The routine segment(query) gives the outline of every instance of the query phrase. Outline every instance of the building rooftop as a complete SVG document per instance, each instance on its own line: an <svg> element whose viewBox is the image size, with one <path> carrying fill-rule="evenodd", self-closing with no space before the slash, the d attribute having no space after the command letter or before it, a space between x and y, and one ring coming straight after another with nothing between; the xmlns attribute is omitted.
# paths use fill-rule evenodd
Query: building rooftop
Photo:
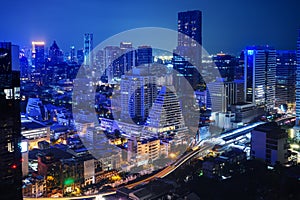
<svg viewBox="0 0 300 200"><path fill-rule="evenodd" d="M254 131L258 131L267 133L267 137L269 138L278 139L282 138L287 137L287 135L283 129L275 122L271 122L269 123L263 124L258 126L253 129Z"/></svg>
<svg viewBox="0 0 300 200"><path fill-rule="evenodd" d="M21 118L21 130L28 130L42 128L48 127L47 126L40 123L38 123L27 118Z"/></svg>

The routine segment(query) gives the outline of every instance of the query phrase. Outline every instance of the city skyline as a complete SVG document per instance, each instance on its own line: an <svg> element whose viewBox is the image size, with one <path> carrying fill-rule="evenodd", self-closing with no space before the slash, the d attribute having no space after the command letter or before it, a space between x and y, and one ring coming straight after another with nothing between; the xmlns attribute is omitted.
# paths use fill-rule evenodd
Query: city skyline
<svg viewBox="0 0 300 200"><path fill-rule="evenodd" d="M190 10L201 10L203 14L203 47L210 53L216 53L222 51L237 55L246 45L261 45L268 44L278 49L297 49L294 41L297 37L297 32L300 22L300 14L296 11L300 3L294 0L288 4L283 1L276 3L269 0L262 2L256 0L249 2L243 2L232 0L224 2L216 0L211 2L205 1L195 2L197 1L179 2L174 4L169 1L163 1L163 3L159 3L155 1L147 1L142 4L135 1L124 3L119 1L115 2L98 2L93 0L84 2L75 1L53 1L49 3L31 0L23 1L16 0L12 2L2 2L5 9L1 12L2 18L10 15L10 20L3 22L3 27L7 27L0 32L0 37L15 44L19 44L21 48L25 46L29 47L32 41L42 40L46 42L46 46L50 46L55 39L60 46L66 53L72 45L77 49L83 48L82 40L85 33L94 33L94 46L106 39L120 32L135 28L146 27L160 27L176 30L177 26L176 17L178 12ZM20 16L24 16L23 20L20 20ZM150 10L150 12L144 12L144 10ZM106 8L114 8L113 10Z"/></svg>
<svg viewBox="0 0 300 200"><path fill-rule="evenodd" d="M111 2L69 0L46 2L34 0L13 0L13 4L5 1L1 14L4 18L0 35L0 110L1 155L0 199L18 199L56 197L87 199L245 199L298 199L300 182L300 72L300 13L296 11L300 6L295 0L274 2L270 0L242 2L234 0L169 1L122 2L118 0Z"/></svg>

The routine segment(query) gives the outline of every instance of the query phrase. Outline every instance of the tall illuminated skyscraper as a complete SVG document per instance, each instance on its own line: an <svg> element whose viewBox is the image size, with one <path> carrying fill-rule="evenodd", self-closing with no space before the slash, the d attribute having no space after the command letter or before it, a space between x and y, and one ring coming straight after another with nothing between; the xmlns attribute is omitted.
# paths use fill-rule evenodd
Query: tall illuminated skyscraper
<svg viewBox="0 0 300 200"><path fill-rule="evenodd" d="M20 87L19 54L19 47L8 42L0 42L0 199L22 199L22 176L21 153L21 135L20 112Z"/></svg>
<svg viewBox="0 0 300 200"><path fill-rule="evenodd" d="M93 59L93 55L91 53L93 49L93 34L91 33L87 33L85 34L84 35L84 64L87 65L92 65Z"/></svg>
<svg viewBox="0 0 300 200"><path fill-rule="evenodd" d="M32 81L40 83L42 82L42 71L44 70L45 62L45 42L41 41L33 41L32 44L32 56L33 72Z"/></svg>
<svg viewBox="0 0 300 200"><path fill-rule="evenodd" d="M276 64L276 51L274 48L267 46L250 46L245 49L244 58L244 71L245 93L245 101L253 103L260 107L264 107L265 111L270 111L274 108L275 104L275 86Z"/></svg>
<svg viewBox="0 0 300 200"><path fill-rule="evenodd" d="M201 49L202 41L202 12L198 10L193 10L195 11L179 12L178 15L178 32L183 34L178 34L178 50L182 52L181 53L180 55L189 56L188 60L189 62L189 58L193 60L191 61L196 64L200 64L201 62ZM190 40L190 38L192 39L194 40Z"/></svg>
<svg viewBox="0 0 300 200"><path fill-rule="evenodd" d="M198 10L191 11L183 12L178 13L178 43L177 47L174 51L173 60L172 58L173 68L178 72L177 76L184 76L188 80L190 85L196 90L197 85L200 81L200 75L195 67L195 66L200 67L202 54L202 12ZM185 84L180 82L180 77L179 80L176 80L175 83L176 88L188 88Z"/></svg>
<svg viewBox="0 0 300 200"><path fill-rule="evenodd" d="M297 61L296 78L296 125L297 127L300 127L300 28L299 30L297 44ZM300 128L299 128L299 132L300 132Z"/></svg>
<svg viewBox="0 0 300 200"><path fill-rule="evenodd" d="M277 51L277 56L276 77L276 92L275 90L276 105L279 106L283 104L288 104L288 107L294 107L295 102L296 72L297 64L297 60L296 51L280 50L282 51Z"/></svg>

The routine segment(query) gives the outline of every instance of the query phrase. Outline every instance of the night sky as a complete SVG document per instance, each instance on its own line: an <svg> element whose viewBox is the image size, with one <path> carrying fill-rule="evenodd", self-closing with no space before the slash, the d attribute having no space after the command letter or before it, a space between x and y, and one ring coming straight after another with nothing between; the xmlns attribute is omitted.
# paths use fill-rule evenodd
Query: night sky
<svg viewBox="0 0 300 200"><path fill-rule="evenodd" d="M194 10L201 10L203 15L203 46L210 53L215 53L221 51L237 54L247 45L262 44L268 44L273 46L278 49L296 49L297 30L300 26L300 0L294 0L183 0L164 0L154 1L142 0L138 1L120 0L47 0L1 0L0 7L1 24L0 33L0 41L11 41L16 44L29 47L32 40L44 40L49 47L55 39L64 51L68 50L72 44L78 49L83 47L83 33L90 32L94 34L94 46L107 38L125 30L142 27L162 27L177 30L177 13L181 11Z"/></svg>

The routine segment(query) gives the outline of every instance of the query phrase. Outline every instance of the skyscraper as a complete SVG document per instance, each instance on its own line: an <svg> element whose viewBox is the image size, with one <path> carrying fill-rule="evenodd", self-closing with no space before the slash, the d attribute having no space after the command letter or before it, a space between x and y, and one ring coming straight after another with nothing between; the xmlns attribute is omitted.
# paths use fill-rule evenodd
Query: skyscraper
<svg viewBox="0 0 300 200"><path fill-rule="evenodd" d="M32 54L33 68L32 81L36 82L41 84L42 80L42 71L44 70L45 62L45 42L41 41L33 41L32 44Z"/></svg>
<svg viewBox="0 0 300 200"><path fill-rule="evenodd" d="M79 65L82 65L84 62L84 50L80 49L81 50L77 50L77 61Z"/></svg>
<svg viewBox="0 0 300 200"><path fill-rule="evenodd" d="M201 63L201 59L202 33L202 12L198 10L193 10L195 11L179 12L178 15L178 46L180 53L180 55L186 56L187 61L191 61L197 65Z"/></svg>
<svg viewBox="0 0 300 200"><path fill-rule="evenodd" d="M200 81L200 75L195 67L200 67L202 54L202 14L200 10L191 11L183 12L178 13L178 46L174 51L173 60L172 58L173 68L178 72L177 76L182 76L186 78L189 82L193 89L196 89L197 85ZM180 77L178 81L175 76L175 84L176 88L187 88L187 86L180 82Z"/></svg>
<svg viewBox="0 0 300 200"><path fill-rule="evenodd" d="M184 118L182 112L181 106L176 94L174 86L162 86L162 87L156 99L155 100L151 109L145 126L143 135L151 135L157 137L163 138L167 138L173 135L173 142L176 144L182 144L187 142L188 136L187 138L188 130L185 125Z"/></svg>
<svg viewBox="0 0 300 200"><path fill-rule="evenodd" d="M228 81L233 81L235 77L235 70L238 66L239 64L238 59L234 56L228 54L220 53L218 54L212 58L212 59L217 67L218 67L218 69L222 78L226 79Z"/></svg>
<svg viewBox="0 0 300 200"><path fill-rule="evenodd" d="M84 64L87 65L92 65L93 60L93 56L91 52L92 52L93 48L93 34L91 33L88 33L84 34Z"/></svg>
<svg viewBox="0 0 300 200"><path fill-rule="evenodd" d="M70 51L70 60L71 62L75 62L76 61L75 48L74 46L71 46Z"/></svg>
<svg viewBox="0 0 300 200"><path fill-rule="evenodd" d="M296 51L290 51L286 50L284 51L277 51L277 55L276 76L276 88L275 93L276 105L279 106L283 104L288 104L289 107L293 107L295 102L295 93L296 77L297 59L296 55Z"/></svg>
<svg viewBox="0 0 300 200"><path fill-rule="evenodd" d="M118 77L119 78L121 77L122 73L120 66L120 60L119 58L121 54L120 48L117 46L108 46L104 48L104 56L105 68L106 72L105 72L109 82L111 82L114 78Z"/></svg>
<svg viewBox="0 0 300 200"><path fill-rule="evenodd" d="M244 63L245 68L244 69L245 94L245 101L248 102L255 103L257 106L264 107L266 111L270 111L274 108L275 102L275 86L276 64L276 51L274 48L267 46L250 46L245 49L244 58L245 62Z"/></svg>
<svg viewBox="0 0 300 200"><path fill-rule="evenodd" d="M27 80L29 79L30 71L29 65L27 57L25 57L25 55L24 50L21 50L20 53L20 78L23 80Z"/></svg>
<svg viewBox="0 0 300 200"><path fill-rule="evenodd" d="M136 51L133 47L131 42L121 42L120 45L120 50L121 50L124 69L124 73L130 71L133 67L137 65L136 52ZM152 58L152 54L151 52L151 56Z"/></svg>
<svg viewBox="0 0 300 200"><path fill-rule="evenodd" d="M143 46L139 46L137 50L137 59L138 65L144 65L151 64L153 61L152 54L152 50L151 46L147 46L145 45Z"/></svg>
<svg viewBox="0 0 300 200"><path fill-rule="evenodd" d="M52 64L56 64L64 62L63 61L63 53L62 51L58 46L55 40L51 46L50 45L49 55L50 61Z"/></svg>
<svg viewBox="0 0 300 200"><path fill-rule="evenodd" d="M241 96L239 95L243 95L242 89L243 91L243 82L239 81L225 81L222 79L218 79L214 82L209 83L208 82L207 87L212 103L212 108L211 108L213 112L227 112L230 105L235 104L239 102L241 102Z"/></svg>
<svg viewBox="0 0 300 200"><path fill-rule="evenodd" d="M13 45L9 42L1 42L0 45L0 199L22 199L22 190L21 186L22 182L21 150L20 145L21 141L20 108L20 81L19 60L18 53L19 55L19 50L18 46Z"/></svg>
<svg viewBox="0 0 300 200"><path fill-rule="evenodd" d="M121 82L121 115L122 119L132 119L136 123L143 124L146 120L149 114L149 111L157 95L156 82L156 77L147 73L148 72L146 68L134 68L131 74L123 75Z"/></svg>
<svg viewBox="0 0 300 200"><path fill-rule="evenodd" d="M300 125L300 28L299 30L297 44L297 62L296 79L296 126L299 127ZM298 132L300 132L299 130Z"/></svg>

